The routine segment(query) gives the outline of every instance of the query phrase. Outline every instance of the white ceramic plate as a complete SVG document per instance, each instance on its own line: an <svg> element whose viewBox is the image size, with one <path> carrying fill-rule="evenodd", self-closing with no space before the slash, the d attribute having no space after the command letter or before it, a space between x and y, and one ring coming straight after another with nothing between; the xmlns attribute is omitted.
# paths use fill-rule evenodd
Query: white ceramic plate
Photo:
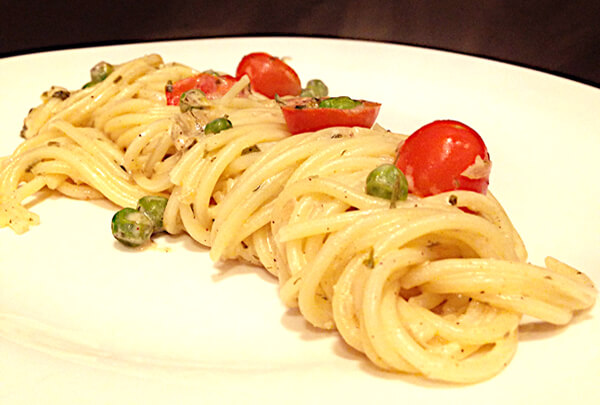
<svg viewBox="0 0 600 405"><path fill-rule="evenodd" d="M89 203L54 197L34 207L43 224L18 237L7 229L0 229L0 404L43 404L328 403L379 403L385 400L401 403L567 403L578 397L580 403L597 403L600 398L600 311L597 306L567 328L529 327L523 331L517 356L505 371L490 381L470 386L446 385L376 370L363 356L347 348L336 333L311 329L295 311L285 309L277 297L277 282L260 269L233 264L214 266L204 250L186 237L158 239L159 248L135 254L118 247L109 232L109 222L115 208L107 203ZM22 118L52 84L76 89L88 80L88 69L101 59L117 64L146 53L159 52L166 61L179 61L199 68L233 72L241 56L254 50L288 57L304 82L315 77L323 79L334 94L383 102L379 123L407 134L433 119L457 118L475 128L486 140L494 165L490 188L508 212L529 249L531 262L541 264L545 255L552 255L588 273L596 283L600 282L600 116L600 90L546 74L481 59L425 49L368 42L297 38L233 38L154 43L42 53L0 60L0 155L8 155L18 144Z"/></svg>

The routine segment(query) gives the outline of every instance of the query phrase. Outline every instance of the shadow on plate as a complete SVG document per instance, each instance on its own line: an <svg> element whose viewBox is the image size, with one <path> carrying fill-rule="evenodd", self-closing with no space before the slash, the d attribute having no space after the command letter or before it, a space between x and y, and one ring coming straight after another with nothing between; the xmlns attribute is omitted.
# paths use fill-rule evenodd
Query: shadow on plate
<svg viewBox="0 0 600 405"><path fill-rule="evenodd" d="M234 260L229 260L227 261L214 263L213 268L218 272L211 276L211 279L216 282L221 281L239 275L254 274L264 281L273 284L277 284L277 279L262 267L255 266ZM193 243L197 244L197 243L186 235L186 239L190 240ZM204 248L207 253L209 248Z"/></svg>
<svg viewBox="0 0 600 405"><path fill-rule="evenodd" d="M519 325L518 331L519 333L519 341L522 342L538 340L552 337L564 332L570 327L581 322L590 320L594 317L591 316L589 309L585 311L580 311L575 313L571 321L565 325L556 325L535 320L534 319L526 321Z"/></svg>

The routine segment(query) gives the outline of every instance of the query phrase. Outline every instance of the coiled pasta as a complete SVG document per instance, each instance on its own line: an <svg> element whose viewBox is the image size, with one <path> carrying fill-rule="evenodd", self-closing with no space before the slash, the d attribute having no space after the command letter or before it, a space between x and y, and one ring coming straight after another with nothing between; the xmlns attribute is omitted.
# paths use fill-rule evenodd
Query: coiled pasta
<svg viewBox="0 0 600 405"><path fill-rule="evenodd" d="M224 97L209 101L205 108L186 111L165 104L164 85L195 73L193 69L177 64L164 64L159 55L149 55L118 66L106 80L92 87L72 92L64 99L65 89L54 88L45 96L44 103L30 112L22 134L25 140L12 155L0 161L0 224L21 233L41 220L24 206L26 200L45 187L78 199L105 198L121 206L134 206L141 196L153 194L169 197L163 220L166 233L187 233L199 243L208 247L213 261L235 259L261 266L279 279L281 300L288 306L297 308L310 324L325 329L337 329L344 340L382 369L420 374L433 379L457 382L476 382L492 377L504 368L516 352L519 324L523 313L554 324L568 324L574 312L592 307L597 292L586 275L550 257L542 268L528 263L524 244L495 197L462 190L422 198L412 196L390 208L390 201L365 194L364 183L369 172L380 164L392 162L398 145L406 137L376 126L371 129L337 127L290 136L276 102L254 94L244 94L248 81L242 78ZM201 130L208 121L226 115L234 127L216 134L207 135Z"/></svg>

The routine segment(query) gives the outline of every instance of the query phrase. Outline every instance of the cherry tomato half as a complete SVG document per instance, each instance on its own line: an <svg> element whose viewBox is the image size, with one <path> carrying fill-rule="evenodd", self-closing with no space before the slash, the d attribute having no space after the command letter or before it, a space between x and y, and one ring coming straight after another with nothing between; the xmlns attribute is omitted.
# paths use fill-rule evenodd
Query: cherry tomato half
<svg viewBox="0 0 600 405"><path fill-rule="evenodd" d="M229 75L220 75L209 73L200 73L200 74L180 80L165 88L167 101L167 105L178 105L182 93L192 89L200 89L210 99L221 97L238 81L235 78Z"/></svg>
<svg viewBox="0 0 600 405"><path fill-rule="evenodd" d="M263 52L258 52L249 54L243 57L238 66L236 72L236 78L239 80L243 75L248 75L253 90L262 94L270 98L274 98L276 94L280 96L290 95L295 96L299 95L302 89L300 80L296 72L288 65L280 59Z"/></svg>
<svg viewBox="0 0 600 405"><path fill-rule="evenodd" d="M368 128L372 127L378 115L381 104L363 100L358 100L361 104L352 108L321 108L309 105L315 100L311 98L297 98L286 103L281 109L289 131L293 134L316 131L322 129L336 126L351 127L356 126Z"/></svg>
<svg viewBox="0 0 600 405"><path fill-rule="evenodd" d="M405 175L408 181L410 192L420 196L427 196L453 190L469 190L485 194L488 188L491 165L487 149L480 135L471 128L461 122L449 120L433 121L419 129L405 140L401 145L398 152L397 166Z"/></svg>

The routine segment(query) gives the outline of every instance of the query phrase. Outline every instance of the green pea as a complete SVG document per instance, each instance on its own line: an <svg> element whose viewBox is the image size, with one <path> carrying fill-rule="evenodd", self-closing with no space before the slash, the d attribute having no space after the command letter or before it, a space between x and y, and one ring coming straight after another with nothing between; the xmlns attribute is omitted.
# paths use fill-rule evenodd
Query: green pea
<svg viewBox="0 0 600 405"><path fill-rule="evenodd" d="M366 190L367 194L395 201L402 200L406 200L408 193L408 184L405 176L402 171L392 164L384 164L371 171L367 177L366 184Z"/></svg>
<svg viewBox="0 0 600 405"><path fill-rule="evenodd" d="M319 104L319 108L327 108L346 109L350 109L362 105L361 101L354 100L346 96L337 97L329 98L322 100Z"/></svg>
<svg viewBox="0 0 600 405"><path fill-rule="evenodd" d="M103 61L96 64L96 65L91 68L90 73L91 81L85 84L82 88L87 88L95 85L101 82L107 78L114 70L114 66L109 63Z"/></svg>
<svg viewBox="0 0 600 405"><path fill-rule="evenodd" d="M319 98L328 96L328 88L323 81L317 79L313 79L308 82L305 89L304 88L299 96L306 97L314 97Z"/></svg>
<svg viewBox="0 0 600 405"><path fill-rule="evenodd" d="M127 246L134 247L142 245L149 240L154 230L152 220L146 215L133 208L128 207L120 210L113 216L111 226L113 236L120 242Z"/></svg>
<svg viewBox="0 0 600 405"><path fill-rule="evenodd" d="M94 82L100 82L104 80L109 75L114 71L114 66L109 63L102 61L95 65L90 71L91 80Z"/></svg>
<svg viewBox="0 0 600 405"><path fill-rule="evenodd" d="M146 196L141 198L138 202L137 206L137 210L142 213L149 217L153 224L154 232L160 232L164 230L163 225L163 216L168 200L167 198L160 196Z"/></svg>
<svg viewBox="0 0 600 405"><path fill-rule="evenodd" d="M205 109L208 105L208 100L204 92L198 89L191 89L181 94L179 102L180 112L184 113L192 109Z"/></svg>
<svg viewBox="0 0 600 405"><path fill-rule="evenodd" d="M227 129L232 128L232 122L225 117L221 117L214 120L210 122L205 126L204 130L205 134L216 134L222 131Z"/></svg>

